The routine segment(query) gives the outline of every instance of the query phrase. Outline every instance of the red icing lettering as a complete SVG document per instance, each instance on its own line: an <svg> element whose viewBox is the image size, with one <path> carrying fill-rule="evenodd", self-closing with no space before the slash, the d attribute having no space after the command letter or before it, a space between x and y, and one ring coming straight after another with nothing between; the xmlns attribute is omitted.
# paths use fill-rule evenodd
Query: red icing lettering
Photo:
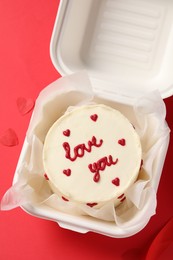
<svg viewBox="0 0 173 260"><path fill-rule="evenodd" d="M64 171L63 169L63 173L67 176L70 176L71 174L71 169L66 169Z"/></svg>
<svg viewBox="0 0 173 260"><path fill-rule="evenodd" d="M64 131L63 130L63 135L68 137L69 135L70 137L70 130L68 129Z"/></svg>
<svg viewBox="0 0 173 260"><path fill-rule="evenodd" d="M71 148L69 143L68 142L64 142L63 145L63 147L66 153L65 152L65 157L70 160L73 161L74 161L79 157L83 157L85 153L85 151L90 153L92 149L92 146L99 147L102 145L103 141L101 138L97 144L97 140L95 136L93 136L91 140L88 141L88 146L87 146L83 143L84 144L80 144L74 147L73 151L74 155L71 154Z"/></svg>
<svg viewBox="0 0 173 260"><path fill-rule="evenodd" d="M96 183L97 182L100 180L100 171L104 171L107 165L108 166L109 166L117 164L118 160L118 157L114 162L112 157L110 154L107 158L106 156L98 160L98 161L88 165L89 170L93 173L95 173L93 179Z"/></svg>
<svg viewBox="0 0 173 260"><path fill-rule="evenodd" d="M126 145L126 141L123 137L122 139L118 140L118 144L122 145L120 146L125 146Z"/></svg>
<svg viewBox="0 0 173 260"><path fill-rule="evenodd" d="M93 207L97 205L99 203L87 203L86 205L90 207Z"/></svg>
<svg viewBox="0 0 173 260"><path fill-rule="evenodd" d="M114 186L119 186L120 184L120 179L118 178L116 178L112 180L112 184L116 185Z"/></svg>
<svg viewBox="0 0 173 260"><path fill-rule="evenodd" d="M97 121L98 115L96 114L94 114L89 117L95 122Z"/></svg>

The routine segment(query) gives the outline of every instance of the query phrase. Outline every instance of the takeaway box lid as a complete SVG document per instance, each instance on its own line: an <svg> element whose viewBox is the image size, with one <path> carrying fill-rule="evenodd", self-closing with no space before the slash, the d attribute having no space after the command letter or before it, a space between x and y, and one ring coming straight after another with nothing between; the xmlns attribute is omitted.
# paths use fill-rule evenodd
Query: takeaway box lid
<svg viewBox="0 0 173 260"><path fill-rule="evenodd" d="M173 2L169 0L152 1L144 0L139 1L135 0L94 0L83 1L75 0L61 0L52 35L50 47L51 58L55 67L62 76L83 70L87 71L95 91L102 94L106 93L113 94L117 93L121 95L133 98L150 91L158 89L163 99L173 94Z"/></svg>

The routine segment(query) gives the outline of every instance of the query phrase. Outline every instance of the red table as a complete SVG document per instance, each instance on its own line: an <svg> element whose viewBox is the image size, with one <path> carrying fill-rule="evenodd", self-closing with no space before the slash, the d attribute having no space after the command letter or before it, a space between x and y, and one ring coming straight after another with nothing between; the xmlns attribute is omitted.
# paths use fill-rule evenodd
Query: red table
<svg viewBox="0 0 173 260"><path fill-rule="evenodd" d="M13 1L1 0L0 3L0 86L1 90L0 99L0 134L9 128L13 128L19 137L19 145L12 147L7 147L0 144L0 200L6 191L11 185L12 179L25 136L31 114L30 112L23 116L19 112L16 105L16 101L18 97L22 97L36 99L40 91L50 83L55 80L60 76L53 66L50 59L49 50L50 39L59 1L55 0L48 1L44 0L35 1L25 0L17 0ZM36 218L27 214L19 208L9 211L0 211L0 260L17 259L28 259L32 260L39 259L45 260L50 259L88 259L92 260L101 259L142 259L147 250L158 233L162 229L169 219L173 217L173 186L172 162L173 148L173 138L171 135L171 140L160 183L158 193L158 199L157 214L152 217L148 225L139 233L129 238L119 239L111 238L90 232L86 234L82 234L60 228L56 223ZM171 129L173 129L173 117L171 113L173 101L173 96L165 100L167 111L167 121ZM164 253L164 257L159 259L171 259L171 253L173 256L173 247L169 246Z"/></svg>

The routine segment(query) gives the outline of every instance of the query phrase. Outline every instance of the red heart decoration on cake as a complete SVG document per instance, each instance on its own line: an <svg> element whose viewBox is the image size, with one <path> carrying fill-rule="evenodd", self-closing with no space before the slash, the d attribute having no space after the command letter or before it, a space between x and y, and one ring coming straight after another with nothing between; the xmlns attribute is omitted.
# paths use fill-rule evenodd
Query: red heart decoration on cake
<svg viewBox="0 0 173 260"><path fill-rule="evenodd" d="M70 176L71 174L71 169L66 169L64 171L63 169L63 173L67 176Z"/></svg>
<svg viewBox="0 0 173 260"><path fill-rule="evenodd" d="M122 139L118 140L118 144L122 145L120 146L125 146L126 145L126 141L123 137Z"/></svg>
<svg viewBox="0 0 173 260"><path fill-rule="evenodd" d="M90 207L93 207L97 205L99 203L87 203L86 205Z"/></svg>
<svg viewBox="0 0 173 260"><path fill-rule="evenodd" d="M0 143L5 146L9 146L10 147L18 145L19 141L17 135L13 129L11 128L7 129L0 137Z"/></svg>
<svg viewBox="0 0 173 260"><path fill-rule="evenodd" d="M68 137L69 135L70 137L70 130L68 129L64 131L63 130L63 134Z"/></svg>
<svg viewBox="0 0 173 260"><path fill-rule="evenodd" d="M19 111L21 115L25 115L26 114L32 110L35 104L34 100L30 98L27 99L23 97L19 97L16 102L17 103L18 111Z"/></svg>
<svg viewBox="0 0 173 260"><path fill-rule="evenodd" d="M96 114L94 114L89 117L95 122L97 121L98 115Z"/></svg>
<svg viewBox="0 0 173 260"><path fill-rule="evenodd" d="M112 184L116 185L114 186L119 186L120 184L120 179L118 178L116 178L112 180Z"/></svg>

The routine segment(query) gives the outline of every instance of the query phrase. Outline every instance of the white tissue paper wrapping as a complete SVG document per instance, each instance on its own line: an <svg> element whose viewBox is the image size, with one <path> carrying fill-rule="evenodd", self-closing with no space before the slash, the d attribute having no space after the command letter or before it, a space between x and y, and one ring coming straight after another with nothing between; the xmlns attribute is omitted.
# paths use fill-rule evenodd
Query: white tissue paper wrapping
<svg viewBox="0 0 173 260"><path fill-rule="evenodd" d="M70 107L96 102L92 87L86 72L80 72L69 76L63 77L57 80L44 89L40 94L37 100L26 136L25 147L21 157L19 161L12 187L6 192L1 202L1 209L8 210L19 206L23 206L28 203L34 206L45 204L58 211L74 215L87 215L107 221L113 221L118 226L122 228L136 226L140 224L141 219L149 219L155 214L156 206L156 196L157 186L159 181L167 146L169 133L169 129L165 121L166 111L163 101L157 91L151 93L140 98L136 101L131 109L135 123L135 128L140 137L143 153L143 165L140 172L138 180L125 192L126 200L114 209L113 202L109 202L100 209L96 209L76 203L62 200L58 195L53 194L46 179L42 161L42 155L43 143L47 132L54 122ZM163 158L161 165L158 159L159 153ZM128 118L128 109L126 115Z"/></svg>

